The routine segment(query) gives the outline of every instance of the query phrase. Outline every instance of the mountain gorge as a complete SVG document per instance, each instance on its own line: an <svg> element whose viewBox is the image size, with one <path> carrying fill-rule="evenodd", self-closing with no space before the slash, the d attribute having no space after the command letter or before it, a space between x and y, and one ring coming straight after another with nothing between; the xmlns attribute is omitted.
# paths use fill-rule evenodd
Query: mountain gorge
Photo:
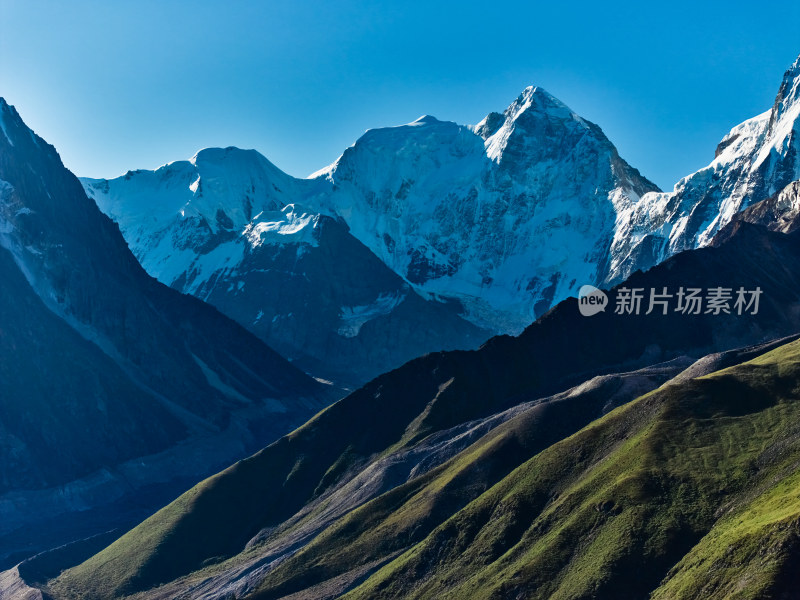
<svg viewBox="0 0 800 600"><path fill-rule="evenodd" d="M55 149L28 129L13 107L0 98L0 267L4 282L0 289L0 421L0 536L3 562L74 538L133 523L177 491L290 430L335 398L330 390L318 384L246 331L206 304L169 289L147 275L127 248L118 228L87 198L77 178L64 168ZM106 522L91 523L92 513L117 503Z"/></svg>

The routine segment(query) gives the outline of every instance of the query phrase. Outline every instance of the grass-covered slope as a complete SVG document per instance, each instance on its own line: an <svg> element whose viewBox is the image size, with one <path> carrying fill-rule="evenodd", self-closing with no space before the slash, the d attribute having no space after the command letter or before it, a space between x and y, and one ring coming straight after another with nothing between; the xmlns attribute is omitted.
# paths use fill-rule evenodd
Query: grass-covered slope
<svg viewBox="0 0 800 600"><path fill-rule="evenodd" d="M655 598L785 598L795 587L800 558L800 343L794 342L747 363L677 385L668 385L621 408L532 458L346 596L350 598L641 598L653 593Z"/></svg>
<svg viewBox="0 0 800 600"><path fill-rule="evenodd" d="M300 551L264 573L250 595L263 600L280 598L345 577L351 598L646 598L655 589L658 598L780 598L769 591L791 585L800 515L800 342L794 342L749 362L709 376L666 386L615 411L564 440L577 414L589 407L561 401L534 407L503 424L442 466L399 486L349 513ZM199 547L220 542L208 537L210 531L236 530L269 485L284 485L298 474L270 472L253 457L200 486L89 561L65 573L49 587L60 598L99 598L120 596L168 579L151 567L172 562L187 568ZM158 590L146 593L145 597L166 598L226 572L242 569L260 557L258 545ZM223 480L259 467L264 488L243 488L233 493ZM288 447L319 421L313 421L281 443ZM367 579L347 576L362 569L366 575L382 563L383 567ZM277 510L276 506L262 505L261 510Z"/></svg>
<svg viewBox="0 0 800 600"><path fill-rule="evenodd" d="M446 463L419 477L414 478L356 509L328 528L306 547L271 570L259 584L257 596L263 599L276 599L328 581L373 563L387 560L397 553L424 539L432 530L504 477L527 459L586 425L599 413L598 400L606 397L602 389L535 404L494 429Z"/></svg>
<svg viewBox="0 0 800 600"><path fill-rule="evenodd" d="M313 478L308 476L302 452L298 452L307 436L314 436L319 415L301 428L253 456L200 483L112 544L102 552L68 572L56 588L66 596L89 599L112 598L145 589L201 567L203 563L238 552L263 523L288 517L292 511L281 504L282 495L273 492L282 488L289 488L299 495L309 496L316 484Z"/></svg>
<svg viewBox="0 0 800 600"><path fill-rule="evenodd" d="M343 442L322 426L336 420L332 407L298 430L254 456L201 483L90 560L66 573L55 586L57 593L68 597L111 598L146 589L234 554L232 559L205 570L193 580L239 566L264 554L260 546L236 555L259 529L278 522L278 531L265 537L271 544L291 537L295 530L313 523L332 501L324 499L303 518L283 524L297 503L320 494L318 488L326 486L336 470L369 447L377 428L366 429L358 444L340 450ZM530 405L444 465L398 486L326 530L310 548L289 559L267 577L277 590L293 592L324 581L372 560L381 560L424 538L432 529L506 475L528 457L583 427L599 414L623 383L609 376L599 385ZM650 389L665 379L669 369L646 375L631 374L638 381L651 378ZM315 457L304 452L320 444L328 445L332 453Z"/></svg>

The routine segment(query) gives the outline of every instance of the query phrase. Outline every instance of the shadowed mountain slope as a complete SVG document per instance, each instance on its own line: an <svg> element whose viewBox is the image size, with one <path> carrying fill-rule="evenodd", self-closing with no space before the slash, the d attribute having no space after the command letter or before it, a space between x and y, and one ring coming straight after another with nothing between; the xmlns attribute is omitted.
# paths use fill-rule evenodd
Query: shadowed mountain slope
<svg viewBox="0 0 800 600"><path fill-rule="evenodd" d="M55 149L28 129L13 108L0 99L0 276L0 452L0 537L49 515L82 511L129 496L133 499L142 487L179 481L182 487L293 428L331 400L331 394L248 332L199 300L177 293L148 276L129 251L117 227L87 198L77 178L64 167ZM8 552L27 552L41 547L55 531L31 531L18 549L0 545L0 558ZM218 438L219 451L207 445Z"/></svg>

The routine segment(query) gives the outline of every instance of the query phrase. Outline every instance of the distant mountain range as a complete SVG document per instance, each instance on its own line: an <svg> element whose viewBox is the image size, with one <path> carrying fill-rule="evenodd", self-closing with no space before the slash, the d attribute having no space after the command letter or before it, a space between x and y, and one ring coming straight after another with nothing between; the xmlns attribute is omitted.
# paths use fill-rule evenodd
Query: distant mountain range
<svg viewBox="0 0 800 600"><path fill-rule="evenodd" d="M255 151L205 149L189 161L172 163L153 172L135 171L113 180L82 180L87 192L120 226L135 255L153 276L177 289L209 301L310 372L338 380L362 382L428 351L476 347L493 333L518 332L582 281L598 281L614 222L614 201L632 202L655 187L626 164L597 126L587 122L540 88L529 88L501 115L494 113L474 128L426 117L404 126L369 131L334 164L306 181L285 175Z"/></svg>
<svg viewBox="0 0 800 600"><path fill-rule="evenodd" d="M309 372L350 385L363 381L428 351L475 348L492 333L515 334L584 284L609 286L680 251L705 245L736 213L800 178L797 150L800 68L797 62L786 73L772 109L734 128L721 142L711 165L681 180L671 193L663 193L623 160L598 126L586 121L541 88L529 87L502 113L492 113L475 126L462 126L427 116L407 125L368 131L333 164L303 181L284 174L257 152L233 148L204 150L188 161L171 163L155 171L134 171L114 180L81 180L89 196L118 223L133 252L150 274L172 287L208 301Z"/></svg>

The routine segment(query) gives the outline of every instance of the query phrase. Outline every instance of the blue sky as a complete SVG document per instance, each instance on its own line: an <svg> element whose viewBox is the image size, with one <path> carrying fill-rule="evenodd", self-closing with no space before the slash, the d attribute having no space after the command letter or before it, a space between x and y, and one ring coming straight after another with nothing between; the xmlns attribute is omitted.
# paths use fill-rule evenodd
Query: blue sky
<svg viewBox="0 0 800 600"><path fill-rule="evenodd" d="M16 106L27 123L58 148L66 165L81 176L112 177L134 168L153 168L170 161L189 157L202 147L232 145L257 149L290 174L305 176L331 162L366 129L406 123L425 113L462 123L476 123L492 110L501 111L529 84L541 85L584 117L599 124L629 162L667 190L680 178L710 162L718 140L734 125L771 107L783 73L800 52L800 2L675 2L647 5L637 2L539 2L299 0L275 2L145 1L133 2L0 0L0 94Z"/></svg>

